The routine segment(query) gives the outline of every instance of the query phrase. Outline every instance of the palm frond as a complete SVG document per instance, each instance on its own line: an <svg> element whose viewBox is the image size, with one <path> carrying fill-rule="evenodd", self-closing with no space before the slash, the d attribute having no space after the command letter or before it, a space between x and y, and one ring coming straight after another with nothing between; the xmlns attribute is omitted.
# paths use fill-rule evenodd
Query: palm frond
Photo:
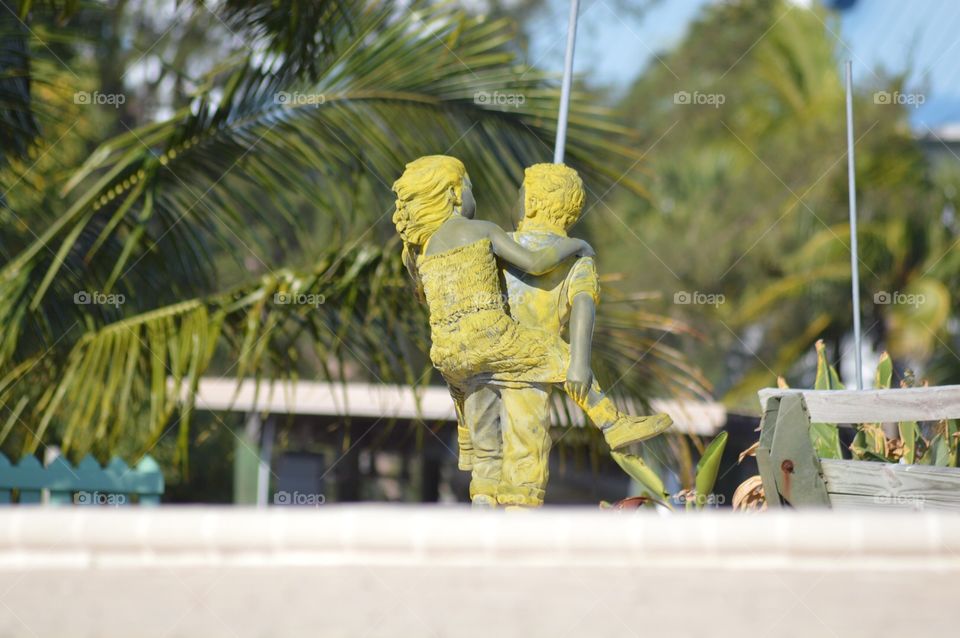
<svg viewBox="0 0 960 638"><path fill-rule="evenodd" d="M23 158L39 133L37 122L33 114L30 85L30 57L28 51L28 30L18 17L8 11L0 11L0 168L12 157Z"/></svg>
<svg viewBox="0 0 960 638"><path fill-rule="evenodd" d="M198 380L216 358L222 374L245 376L295 377L303 368L300 352L312 350L322 369L331 362L352 361L366 378L412 383L425 376L426 318L416 306L404 314L390 310L410 305L409 292L395 246L381 247L366 245L348 250L333 249L307 271L280 270L224 293L188 300L115 321L15 367L0 380L0 404L9 405L16 397L34 394L30 409L21 417L30 435L25 442L26 451L32 451L55 429L55 437L67 450L84 453L92 449L114 449L121 439L151 446L175 415L185 437ZM394 348L384 349L382 343L394 343Z"/></svg>
<svg viewBox="0 0 960 638"><path fill-rule="evenodd" d="M324 64L332 61L328 56L335 53L339 34L351 29L356 8L353 4L344 0L314 0L310 2L295 0L285 0L266 2L262 0L227 0L221 5L213 8L229 27L266 43L267 50L280 56L283 70L291 70L312 80L319 79ZM194 0L198 5L206 6L205 0Z"/></svg>
<svg viewBox="0 0 960 638"><path fill-rule="evenodd" d="M474 180L482 215L495 217L511 207L524 166L551 158L558 88L554 79L534 69L517 67L508 46L513 33L507 21L482 22L450 6L417 5L404 12L372 2L355 11L333 1L316 3L326 22L313 32L277 22L283 3L229 2L221 6L234 27L265 43L276 56L252 57L225 74L213 75L193 101L164 121L148 124L102 143L57 190L38 184L39 199L20 198L44 224L1 236L10 259L0 272L0 404L10 411L0 423L0 444L28 450L55 440L72 454L151 446L167 428L178 427L185 443L197 382L206 371L243 378L315 376L412 384L430 380L428 323L423 309L414 302L388 217L394 203L388 187L407 161L423 154L450 153L464 159ZM650 314L633 302L622 300L602 305L597 330L601 374L620 381L617 389L635 396L665 389L704 394L706 382L674 346L675 338L693 335L687 326ZM615 125L609 113L578 98L571 109L568 161L602 191L618 183L632 193L644 193L629 171L641 158L630 146L632 133ZM259 264L238 271L263 273L224 291L217 259L255 257Z"/></svg>
<svg viewBox="0 0 960 638"><path fill-rule="evenodd" d="M151 269L174 283L191 279L197 269L210 270L203 248L212 240L234 248L240 242L269 255L268 247L297 234L297 221L290 206L306 201L322 211L335 211L340 183L365 180L383 208L351 215L369 224L383 217L388 205L387 186L410 158L429 153L451 152L465 159L476 177L482 205L506 208L524 166L547 157L555 126L556 92L540 72L511 68L512 55L501 48L511 35L507 22L486 24L443 7L394 19L386 8L369 12L357 26L350 55L324 70L317 82L248 64L231 75L222 91L211 91L169 121L142 128L103 144L69 183L63 193L73 201L70 209L7 267L19 270L51 245L57 256L38 287L31 304L36 309L68 254L75 253L89 263L101 256L112 265L102 284L109 291L123 278ZM592 109L576 106L571 117L570 161L602 185L616 179L615 167L597 165L593 159L604 148L631 159L637 154L627 147L607 144L596 134L619 132ZM628 175L620 184L642 190ZM523 103L499 104L502 95ZM238 199L254 193L255 202Z"/></svg>
<svg viewBox="0 0 960 638"><path fill-rule="evenodd" d="M125 442L142 450L150 447L169 428L178 427L184 448L198 381L209 369L238 378L297 378L301 373L326 375L330 380L362 380L413 385L431 382L428 321L424 309L415 301L394 241L383 247L369 243L347 250L331 249L308 271L280 270L232 290L204 298L193 299L115 321L42 358L23 363L0 380L0 404L11 404L19 396L34 393L29 408L17 418L28 425L24 446L29 453L46 439L56 440L71 454L110 450ZM649 396L652 391L677 390L676 377L686 377L682 390L703 397L707 383L668 341L693 334L684 324L645 313L629 302L609 304L601 311L596 340L598 369L615 381L614 395Z"/></svg>

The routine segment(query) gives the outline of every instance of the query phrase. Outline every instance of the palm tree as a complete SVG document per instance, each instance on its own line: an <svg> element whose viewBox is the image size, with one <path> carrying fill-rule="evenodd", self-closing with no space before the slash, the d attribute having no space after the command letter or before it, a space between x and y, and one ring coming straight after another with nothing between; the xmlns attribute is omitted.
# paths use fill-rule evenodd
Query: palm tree
<svg viewBox="0 0 960 638"><path fill-rule="evenodd" d="M205 371L262 378L319 375L417 384L430 381L427 323L422 309L415 304L401 266L389 218L393 206L389 186L406 161L429 152L461 156L473 175L481 212L508 210L524 166L549 158L555 132L556 84L538 69L519 65L511 50L512 26L504 20L488 21L451 6L417 3L405 8L382 2L227 0L211 9L198 0L192 11L215 11L236 42L255 44L252 50L233 52L197 82L196 92L167 118L129 128L87 150L72 128L95 135L96 120L76 111L77 78L61 69L38 29L51 7L63 17L83 18L72 3L20 4L22 23L12 23L29 46L17 73L18 105L1 104L4 127L28 143L4 147L1 249L8 260L0 274L0 445L29 452L54 441L74 455L146 449L170 427L178 426L184 449L198 380ZM702 378L670 344L670 336L688 331L683 324L650 314L624 296L610 304L597 329L618 340L603 362L607 375L625 376L618 388L643 395L654 387L681 386L703 394ZM643 195L631 169L641 159L630 143L634 134L579 94L571 111L567 160L602 192L613 186ZM647 375L632 369L640 356Z"/></svg>
<svg viewBox="0 0 960 638"><path fill-rule="evenodd" d="M741 0L709 5L692 24L684 40L639 78L623 104L655 150L649 155L651 207L610 204L629 221L644 216L644 243L662 253L645 268L634 269L637 286L662 287L668 302L678 289L722 293L725 304L673 307L709 335L708 345L697 350L698 361L715 381L728 406L755 411L757 389L774 384L778 374L813 373L813 359L801 360L819 338L836 347L852 329L844 86L838 60L849 55L838 42L829 12L822 6L804 8L785 0ZM860 234L861 282L864 338L889 351L899 365L926 360L933 350L956 349L947 330L956 262L951 256L956 232L942 223L949 183L940 186L910 129L907 109L876 102L874 90L903 91L904 77L885 77L860 69L857 80L855 131ZM873 304L875 292L923 295L924 305ZM672 97L679 91L723 98L717 105L679 103ZM947 352L933 381L950 378L947 365L956 358ZM831 347L832 355L840 356L842 348Z"/></svg>

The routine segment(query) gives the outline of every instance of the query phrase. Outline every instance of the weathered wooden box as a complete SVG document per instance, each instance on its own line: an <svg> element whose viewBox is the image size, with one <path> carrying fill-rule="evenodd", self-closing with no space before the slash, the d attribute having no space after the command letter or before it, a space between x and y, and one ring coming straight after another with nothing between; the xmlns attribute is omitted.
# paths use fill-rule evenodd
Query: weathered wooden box
<svg viewBox="0 0 960 638"><path fill-rule="evenodd" d="M768 507L797 506L960 510L960 468L818 458L810 441L810 423L835 423L843 425L903 421L935 421L960 417L960 385L940 387L858 391L846 390L798 390L766 389L759 392L763 413L757 459Z"/></svg>

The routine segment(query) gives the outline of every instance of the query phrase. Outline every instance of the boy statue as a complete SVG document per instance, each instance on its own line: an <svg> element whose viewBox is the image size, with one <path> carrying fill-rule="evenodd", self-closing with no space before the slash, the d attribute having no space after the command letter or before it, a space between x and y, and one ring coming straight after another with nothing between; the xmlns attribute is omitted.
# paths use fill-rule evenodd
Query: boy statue
<svg viewBox="0 0 960 638"><path fill-rule="evenodd" d="M471 496L475 505L542 506L547 482L550 446L550 384L513 381L485 385L468 395L464 408L469 432L460 431L461 446L467 448L460 460L472 468ZM522 325L560 335L567 329L571 355L564 388L573 398L584 397L593 384L590 362L595 313L600 289L594 257L573 257L545 274L533 275L508 265L502 268L511 317ZM529 250L540 249L568 236L567 232L580 217L584 200L584 185L576 171L562 164L536 164L526 169L519 197L517 214L518 228L510 237Z"/></svg>

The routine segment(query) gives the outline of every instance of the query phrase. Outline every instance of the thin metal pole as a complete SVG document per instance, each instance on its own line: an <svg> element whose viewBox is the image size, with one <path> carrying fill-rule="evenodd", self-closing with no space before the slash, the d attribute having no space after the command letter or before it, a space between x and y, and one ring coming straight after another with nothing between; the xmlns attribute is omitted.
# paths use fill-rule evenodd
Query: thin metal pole
<svg viewBox="0 0 960 638"><path fill-rule="evenodd" d="M554 163L563 163L567 128L570 96L572 81L574 54L579 7L579 0L570 0L567 40L559 109L557 134L554 155Z"/></svg>
<svg viewBox="0 0 960 638"><path fill-rule="evenodd" d="M860 310L859 262L858 253L856 188L854 148L853 113L852 62L848 60L846 64L846 106L847 128L848 162L849 218L851 241L851 290L853 310L856 377L858 390L863 390L861 319Z"/></svg>

